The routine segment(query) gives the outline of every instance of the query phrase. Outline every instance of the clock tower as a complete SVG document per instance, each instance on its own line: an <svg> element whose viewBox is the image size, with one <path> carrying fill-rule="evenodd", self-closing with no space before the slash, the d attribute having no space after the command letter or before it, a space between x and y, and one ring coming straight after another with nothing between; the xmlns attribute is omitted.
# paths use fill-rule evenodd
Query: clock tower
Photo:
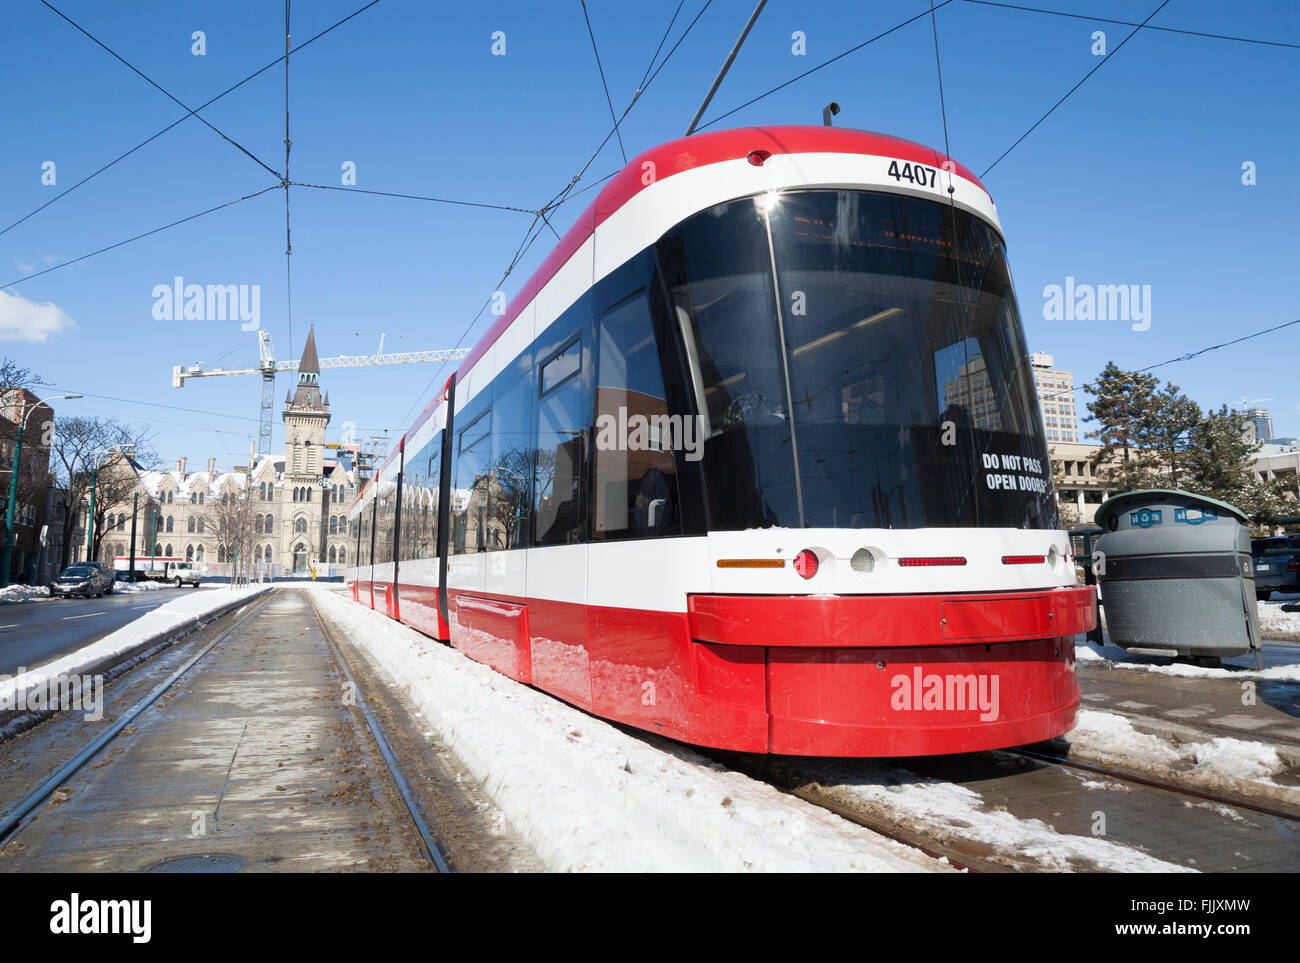
<svg viewBox="0 0 1300 963"><path fill-rule="evenodd" d="M324 559L322 539L324 450L325 431L330 419L328 394L322 401L319 385L319 364L313 329L309 331L298 371L297 387L291 396L287 395L283 417L286 433L282 496L288 516L282 558L290 561L294 570L301 573L313 559Z"/></svg>

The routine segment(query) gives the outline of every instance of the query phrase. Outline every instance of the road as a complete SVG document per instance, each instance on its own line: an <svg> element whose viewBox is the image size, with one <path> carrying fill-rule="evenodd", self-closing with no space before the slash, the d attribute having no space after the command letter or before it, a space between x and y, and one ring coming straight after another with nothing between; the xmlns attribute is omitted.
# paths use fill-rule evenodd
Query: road
<svg viewBox="0 0 1300 963"><path fill-rule="evenodd" d="M115 592L100 599L63 599L2 605L0 609L0 674L12 675L20 668L34 668L94 642L138 618L145 613L186 593L211 589L167 589L134 593Z"/></svg>

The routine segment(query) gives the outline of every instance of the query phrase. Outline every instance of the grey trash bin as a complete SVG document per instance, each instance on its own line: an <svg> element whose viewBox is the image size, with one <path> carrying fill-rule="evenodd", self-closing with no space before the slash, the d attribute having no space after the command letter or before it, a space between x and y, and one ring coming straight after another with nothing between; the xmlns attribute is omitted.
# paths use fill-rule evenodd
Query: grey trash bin
<svg viewBox="0 0 1300 963"><path fill-rule="evenodd" d="M1142 654L1207 658L1238 655L1259 649L1260 639L1248 520L1238 508L1212 498L1178 490L1140 490L1119 494L1102 503L1094 518L1102 530L1094 553L1109 638L1113 643Z"/></svg>

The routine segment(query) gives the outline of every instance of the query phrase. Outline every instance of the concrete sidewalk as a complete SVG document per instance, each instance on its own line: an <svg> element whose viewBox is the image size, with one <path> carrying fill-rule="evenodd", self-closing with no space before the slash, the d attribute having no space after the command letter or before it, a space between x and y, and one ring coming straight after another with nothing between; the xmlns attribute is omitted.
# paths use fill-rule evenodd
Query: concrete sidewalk
<svg viewBox="0 0 1300 963"><path fill-rule="evenodd" d="M238 634L223 641L91 763L68 781L4 850L0 871L140 871L164 859L201 854L230 854L249 870L330 871L344 870L421 871L427 868L409 819L355 707L345 704L344 682L306 597L298 592L277 592Z"/></svg>

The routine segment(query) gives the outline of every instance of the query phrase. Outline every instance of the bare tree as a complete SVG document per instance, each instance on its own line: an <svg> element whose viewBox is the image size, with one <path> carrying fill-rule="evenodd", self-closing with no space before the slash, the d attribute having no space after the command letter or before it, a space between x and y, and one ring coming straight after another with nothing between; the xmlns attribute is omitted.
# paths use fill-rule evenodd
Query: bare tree
<svg viewBox="0 0 1300 963"><path fill-rule="evenodd" d="M232 563L232 580L237 576L236 564L243 570L248 570L252 560L254 529L252 505L244 493L231 491L214 500L209 511L210 523L215 531L215 539L217 547L217 559Z"/></svg>
<svg viewBox="0 0 1300 963"><path fill-rule="evenodd" d="M35 374L29 369L20 365L12 359L3 356L0 360L0 395L14 388L26 388L31 389L45 384L42 378Z"/></svg>
<svg viewBox="0 0 1300 963"><path fill-rule="evenodd" d="M139 456L148 446L148 434L111 419L75 417L59 420L56 425L42 425L43 445L50 449L52 474L67 493L62 506L64 531L62 568L70 563L75 520L82 503L88 501L93 484L96 494L94 543L90 547L90 557L98 559L104 528L104 516L109 506L123 499L119 490L116 499L110 493L106 499L99 488L107 479L110 486L117 487L130 451Z"/></svg>
<svg viewBox="0 0 1300 963"><path fill-rule="evenodd" d="M152 453L128 446L107 452L99 469L95 489L93 558L112 563L112 554L104 545L104 536L114 529L110 509L131 501L131 496L138 489L140 473L144 470L143 465L153 463ZM142 463L139 459L143 457L147 460Z"/></svg>

